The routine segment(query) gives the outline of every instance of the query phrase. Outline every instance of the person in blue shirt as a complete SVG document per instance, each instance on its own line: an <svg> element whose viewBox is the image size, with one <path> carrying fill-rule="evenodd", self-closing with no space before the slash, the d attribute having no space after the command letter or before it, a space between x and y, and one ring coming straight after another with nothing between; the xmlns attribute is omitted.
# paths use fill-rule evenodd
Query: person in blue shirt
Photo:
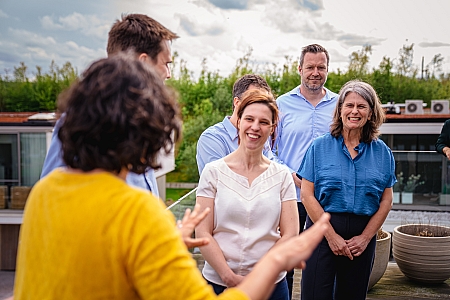
<svg viewBox="0 0 450 300"><path fill-rule="evenodd" d="M307 214L300 198L301 179L297 178L296 173L302 161L304 154L314 139L328 132L338 95L323 87L327 79L329 60L329 54L325 48L316 44L312 44L302 48L298 69L301 79L301 84L290 91L281 96L276 100L281 116L279 125L277 128L276 139L272 150L279 162L286 165L290 170L296 186L297 198L297 207L299 215L300 228L300 232L303 231ZM290 270L287 276L288 285L292 296L292 287L294 275L294 270Z"/></svg>
<svg viewBox="0 0 450 300"><path fill-rule="evenodd" d="M306 224L306 231L325 212L330 213L331 217L330 222L331 226L307 263L307 267L302 274L301 300L319 299L365 299L375 251L377 232L384 222L392 206L393 193L392 186L396 183L394 158L391 151L382 140L378 139L378 129L385 120L385 115L375 90L367 83L355 80L347 83L342 87L329 133L314 140L307 152L298 171L298 175L302 180L301 198L308 213Z"/></svg>
<svg viewBox="0 0 450 300"><path fill-rule="evenodd" d="M149 64L156 72L159 78L163 81L171 77L169 65L172 61L171 48L171 41L179 37L178 36L155 20L145 15L139 14L131 14L127 15L123 15L121 20L117 20L113 25L108 35L107 51L108 57L123 51L128 51L132 50L136 53L137 59ZM66 166L62 159L61 143L58 138L58 133L64 119L64 114L55 125L49 150L45 159L41 176L43 178L56 168ZM135 173L129 172L126 180L128 184L151 191L155 196L159 196L159 194L154 170L149 168L145 173L139 175Z"/></svg>
<svg viewBox="0 0 450 300"><path fill-rule="evenodd" d="M223 121L216 124L206 129L201 135L197 143L197 152L196 157L199 174L200 176L206 164L210 162L215 161L226 156L238 148L238 137L237 122L238 118L237 113L241 100L242 94L248 90L259 89L267 91L267 93L271 93L271 90L265 79L258 75L252 74L246 74L234 82L233 91L233 112L231 116L226 116ZM274 158L272 153L269 139L264 145L263 154L273 161Z"/></svg>

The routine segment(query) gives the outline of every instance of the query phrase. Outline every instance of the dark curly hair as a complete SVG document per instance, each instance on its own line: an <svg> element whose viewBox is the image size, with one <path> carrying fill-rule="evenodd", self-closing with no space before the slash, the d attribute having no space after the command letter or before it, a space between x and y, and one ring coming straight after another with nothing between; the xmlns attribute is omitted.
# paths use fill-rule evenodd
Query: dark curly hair
<svg viewBox="0 0 450 300"><path fill-rule="evenodd" d="M161 147L168 153L179 136L181 131L181 120L175 95L172 91L165 87L163 83L146 64L134 59L131 54L121 54L94 62L66 92L60 95L59 102L59 108L64 113L62 125L57 136L62 143L63 161L72 168L88 171L98 168L109 171L119 173L123 167L135 173L141 174L149 167L156 169L160 167L156 158Z"/></svg>

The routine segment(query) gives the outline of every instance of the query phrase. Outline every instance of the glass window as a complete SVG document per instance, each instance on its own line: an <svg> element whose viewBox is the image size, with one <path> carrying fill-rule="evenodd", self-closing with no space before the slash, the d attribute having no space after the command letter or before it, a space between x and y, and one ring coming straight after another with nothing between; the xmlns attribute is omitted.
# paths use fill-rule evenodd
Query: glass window
<svg viewBox="0 0 450 300"><path fill-rule="evenodd" d="M33 186L39 179L42 169L46 153L46 137L45 133L20 133L21 159L21 185L26 186Z"/></svg>
<svg viewBox="0 0 450 300"><path fill-rule="evenodd" d="M17 134L0 134L0 185L17 185L19 181L18 165L19 165Z"/></svg>

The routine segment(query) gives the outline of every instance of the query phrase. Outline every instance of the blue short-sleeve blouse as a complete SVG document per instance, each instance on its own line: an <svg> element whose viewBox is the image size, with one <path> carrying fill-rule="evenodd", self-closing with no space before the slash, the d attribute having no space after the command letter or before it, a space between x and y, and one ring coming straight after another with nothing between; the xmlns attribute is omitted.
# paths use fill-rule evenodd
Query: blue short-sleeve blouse
<svg viewBox="0 0 450 300"><path fill-rule="evenodd" d="M314 141L307 151L298 172L298 176L314 183L314 195L326 212L343 213L353 213L357 215L363 215L372 216L379 208L381 197L385 189L391 187L396 183L394 158L392 152L382 140L377 139L369 143L361 143L354 149L359 152L353 160L346 147L342 136L335 138L328 132Z"/></svg>

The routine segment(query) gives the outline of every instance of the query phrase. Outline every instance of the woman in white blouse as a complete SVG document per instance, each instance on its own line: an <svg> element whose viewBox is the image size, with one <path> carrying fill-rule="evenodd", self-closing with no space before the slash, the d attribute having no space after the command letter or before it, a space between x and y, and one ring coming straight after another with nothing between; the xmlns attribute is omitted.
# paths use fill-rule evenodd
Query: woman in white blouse
<svg viewBox="0 0 450 300"><path fill-rule="evenodd" d="M272 95L262 90L249 90L243 95L239 105L234 109L238 109L238 119L239 145L238 149L222 159L207 164L201 175L197 192L197 201L203 209L209 207L211 212L195 230L197 238L209 238L210 244L202 247L201 252L205 259L203 275L212 286L218 295L227 288L238 285L254 266L276 243L280 243L298 234L299 230L295 188L292 177L286 167L271 161L262 154L264 144L274 132L278 121L278 110ZM278 277L274 291L269 299L289 299L287 284L285 278L286 272L281 272Z"/></svg>

